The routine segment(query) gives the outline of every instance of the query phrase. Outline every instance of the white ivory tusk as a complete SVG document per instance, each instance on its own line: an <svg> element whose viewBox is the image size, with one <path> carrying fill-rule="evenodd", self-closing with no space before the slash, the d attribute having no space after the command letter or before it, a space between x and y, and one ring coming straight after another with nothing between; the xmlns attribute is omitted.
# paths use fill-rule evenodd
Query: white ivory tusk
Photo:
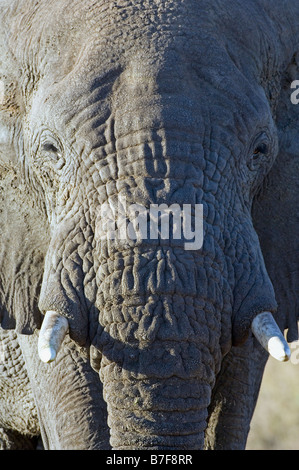
<svg viewBox="0 0 299 470"><path fill-rule="evenodd" d="M252 323L251 329L254 335L264 349L268 351L271 356L281 362L285 362L289 360L291 355L290 349L273 316L270 312L263 312L255 317Z"/></svg>
<svg viewBox="0 0 299 470"><path fill-rule="evenodd" d="M64 339L69 329L68 320L55 312L50 311L46 313L39 336L38 345L38 353L41 360L45 363L49 363L55 360Z"/></svg>

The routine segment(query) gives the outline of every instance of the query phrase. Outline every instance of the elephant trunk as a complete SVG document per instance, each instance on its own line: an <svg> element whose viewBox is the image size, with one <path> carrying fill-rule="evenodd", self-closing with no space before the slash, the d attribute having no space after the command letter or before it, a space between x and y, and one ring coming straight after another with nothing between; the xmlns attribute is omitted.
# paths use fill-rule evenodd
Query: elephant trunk
<svg viewBox="0 0 299 470"><path fill-rule="evenodd" d="M116 449L199 449L203 447L208 407L215 378L221 359L221 291L217 289L213 280L208 284L204 274L207 268L200 271L200 263L181 249L169 247L143 248L135 256L135 263L127 260L125 269L113 271L113 276L104 277L97 301L100 313L96 347L102 354L100 377L103 384L104 399L107 403L112 447ZM136 269L136 260L141 258L151 262L144 264L141 279L140 269Z"/></svg>
<svg viewBox="0 0 299 470"><path fill-rule="evenodd" d="M202 449L204 441L204 432L206 428L207 412L210 396L210 388L207 384L201 383L195 378L187 380L177 377L171 377L167 379L143 379L128 378L124 380L121 372L117 370L117 365L108 364L103 367L101 375L104 382L104 396L108 403L108 422L110 429L110 442L113 448L118 450L133 449ZM113 369L113 378L111 381L111 374Z"/></svg>
<svg viewBox="0 0 299 470"><path fill-rule="evenodd" d="M174 325L167 335L163 331L163 323L167 324L167 304L170 308L170 299L165 299L161 307L152 312L153 317L147 319L151 324L145 332L136 326L132 318L137 312L138 308L123 309L119 314L132 317L124 323L107 325L100 338L100 347L102 351L102 359L100 377L103 384L104 398L108 405L109 426L111 431L111 445L116 449L154 449L198 449L203 446L204 432L206 426L207 410L210 400L212 385L214 381L214 363L208 342L208 333L204 342L201 335L196 340L190 332L189 338L177 331ZM140 338L135 341L126 337L133 335ZM149 306L142 306L139 311L146 311ZM185 320L182 312L182 325Z"/></svg>

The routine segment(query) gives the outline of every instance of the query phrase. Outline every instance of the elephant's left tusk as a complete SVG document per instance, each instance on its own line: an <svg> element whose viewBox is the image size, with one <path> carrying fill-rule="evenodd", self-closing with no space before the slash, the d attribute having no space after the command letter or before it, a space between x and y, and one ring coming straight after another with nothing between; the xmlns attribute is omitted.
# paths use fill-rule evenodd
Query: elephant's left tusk
<svg viewBox="0 0 299 470"><path fill-rule="evenodd" d="M255 317L252 323L251 328L254 335L264 349L268 351L271 356L281 362L285 362L289 360L291 355L290 349L285 339L273 317L270 312L263 312Z"/></svg>
<svg viewBox="0 0 299 470"><path fill-rule="evenodd" d="M40 359L45 363L49 363L54 361L59 351L63 341L68 331L69 327L68 320L55 312L50 311L46 313L41 329L39 336L38 345L38 351Z"/></svg>

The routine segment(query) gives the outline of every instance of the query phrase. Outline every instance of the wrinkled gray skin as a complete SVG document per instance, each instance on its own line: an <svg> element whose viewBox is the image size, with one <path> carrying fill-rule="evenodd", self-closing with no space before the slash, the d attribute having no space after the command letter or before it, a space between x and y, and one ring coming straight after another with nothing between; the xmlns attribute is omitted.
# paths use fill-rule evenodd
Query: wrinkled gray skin
<svg viewBox="0 0 299 470"><path fill-rule="evenodd" d="M260 312L272 311L281 329L288 329L288 340L297 338L298 290L299 108L291 103L290 83L298 77L299 6L292 0L228 0L222 3L215 0L126 0L106 1L11 0L0 2L1 78L5 84L5 97L1 105L0 206L0 300L2 344L0 422L3 448L33 448L40 432L46 449L163 449L244 449L267 356L250 333L251 320ZM106 201L114 209L119 195L127 198L127 204L204 204L204 248L196 251L184 251L183 240L106 241L98 227L100 208ZM37 356L37 338L43 315L49 309L69 318L70 331L55 363L43 365Z"/></svg>

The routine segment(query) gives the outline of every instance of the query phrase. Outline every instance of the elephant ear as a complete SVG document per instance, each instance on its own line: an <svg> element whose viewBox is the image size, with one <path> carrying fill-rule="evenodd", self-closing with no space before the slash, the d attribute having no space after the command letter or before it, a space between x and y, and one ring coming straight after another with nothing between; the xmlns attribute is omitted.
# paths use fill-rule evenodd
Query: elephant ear
<svg viewBox="0 0 299 470"><path fill-rule="evenodd" d="M22 334L32 334L41 324L41 314L37 307L43 270L46 230L43 226L41 217L31 201L29 192L20 173L13 167L4 166L0 161L0 323L3 329L13 329Z"/></svg>
<svg viewBox="0 0 299 470"><path fill-rule="evenodd" d="M299 104L296 105L295 95L299 92L291 88L294 81L299 79L299 54L295 54L283 78L281 92L276 111L276 119L279 138L279 153L274 165L266 179L262 189L255 199L253 207L253 218L255 227L259 237L267 269L274 287L278 304L278 311L277 318L279 325L282 329L288 329L287 340L291 342L298 339L298 329L297 325L299 313Z"/></svg>
<svg viewBox="0 0 299 470"><path fill-rule="evenodd" d="M9 50L7 43L7 28L3 23L7 12L3 6L9 2L1 2L0 7L0 169L0 325L5 329L14 329L21 334L30 334L41 325L41 315L37 307L39 291L43 269L44 255L46 249L47 231L47 224L43 221L42 212L32 198L30 186L27 181L23 153L22 123L23 109L22 98L19 75L19 69L12 54Z"/></svg>

